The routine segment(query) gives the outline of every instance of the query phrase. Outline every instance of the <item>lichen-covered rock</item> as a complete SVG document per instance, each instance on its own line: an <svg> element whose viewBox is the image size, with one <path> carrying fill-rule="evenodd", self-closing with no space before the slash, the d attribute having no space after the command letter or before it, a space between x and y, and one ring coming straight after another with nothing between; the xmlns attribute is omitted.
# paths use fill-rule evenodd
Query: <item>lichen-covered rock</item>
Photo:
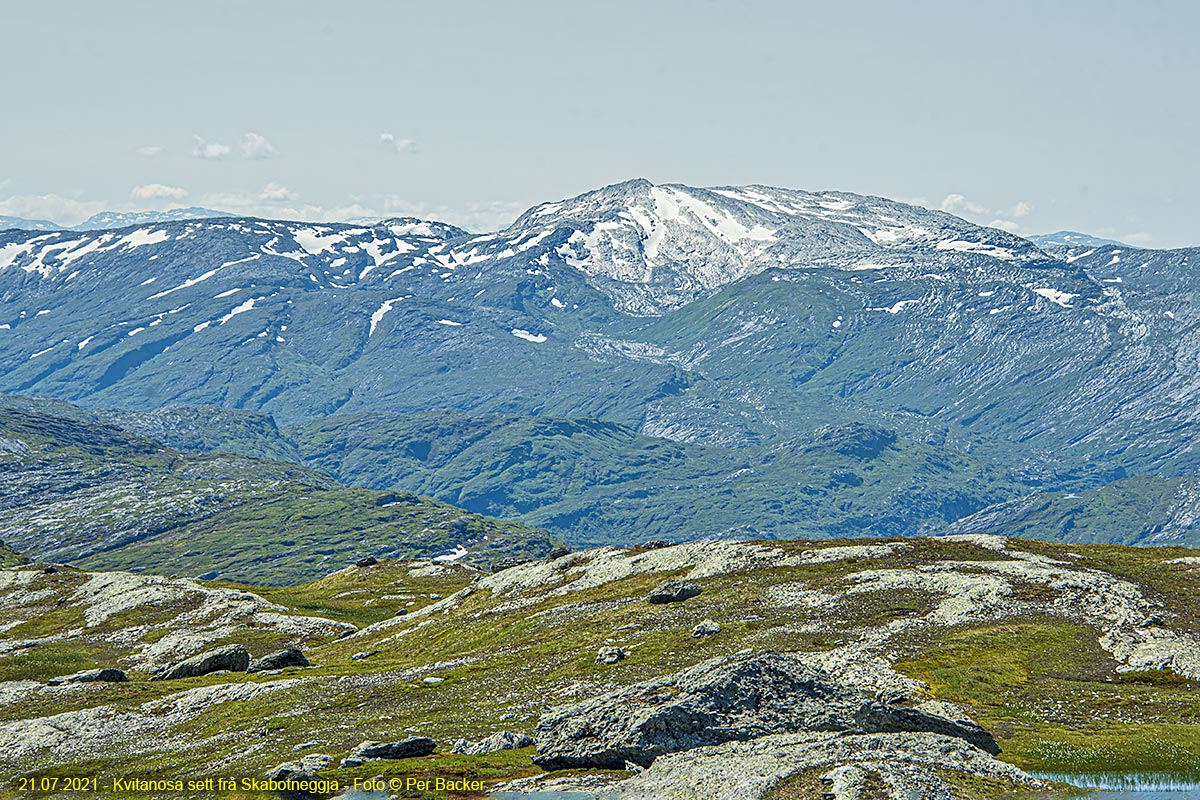
<svg viewBox="0 0 1200 800"><path fill-rule="evenodd" d="M699 584L674 581L668 581L650 592L647 600L653 604L661 604L681 602L701 594L703 590Z"/></svg>
<svg viewBox="0 0 1200 800"><path fill-rule="evenodd" d="M719 624L711 620L706 619L695 626L691 634L693 638L700 638L717 634L721 629Z"/></svg>
<svg viewBox="0 0 1200 800"><path fill-rule="evenodd" d="M127 682L128 678L122 670L114 668L98 668L96 669L86 670L71 674L50 679L47 684L51 686L57 686L67 684L91 682Z"/></svg>
<svg viewBox="0 0 1200 800"><path fill-rule="evenodd" d="M491 735L477 742L469 742L464 739L458 740L451 749L453 754L474 755L479 755L507 750L520 749L534 745L534 739L526 734L503 731Z"/></svg>
<svg viewBox="0 0 1200 800"><path fill-rule="evenodd" d="M356 746L346 759L363 761L375 759L399 759L425 756L431 754L437 745L433 739L426 737L413 737L399 742L387 742L365 741Z"/></svg>
<svg viewBox="0 0 1200 800"><path fill-rule="evenodd" d="M250 673L291 667L308 667L310 663L299 648L292 647L281 650L251 661L245 670Z"/></svg>
<svg viewBox="0 0 1200 800"><path fill-rule="evenodd" d="M583 768L623 769L627 762L646 767L663 754L723 743L804 731L835 731L868 732L927 731L960 738L994 754L1000 750L989 734L977 725L961 723L913 709L887 705L860 690L838 683L830 674L814 668L791 654L747 651L711 659L673 675L627 686L575 705L553 709L542 716L536 731L538 753L533 762L548 770Z"/></svg>
<svg viewBox="0 0 1200 800"><path fill-rule="evenodd" d="M236 644L213 649L179 662L170 665L152 674L150 680L154 681L196 677L222 670L245 672L250 664L250 655L244 646Z"/></svg>

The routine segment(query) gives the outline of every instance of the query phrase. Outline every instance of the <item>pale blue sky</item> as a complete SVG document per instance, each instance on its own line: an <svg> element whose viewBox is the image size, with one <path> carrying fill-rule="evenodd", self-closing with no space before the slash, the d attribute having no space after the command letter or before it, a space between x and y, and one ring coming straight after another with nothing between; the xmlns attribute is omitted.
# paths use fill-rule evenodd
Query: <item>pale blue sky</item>
<svg viewBox="0 0 1200 800"><path fill-rule="evenodd" d="M1186 1L804 2L780 0L608 2L450 0L407 2L71 2L6 0L0 7L6 72L0 83L0 212L74 223L96 210L195 205L267 215L323 218L400 213L433 216L479 229L504 224L527 206L632 177L697 185L761 183L806 189L838 189L911 200L1026 233L1072 228L1160 247L1200 243L1196 187L1200 182L1200 51L1192 41L1200 25L1200 4Z"/></svg>

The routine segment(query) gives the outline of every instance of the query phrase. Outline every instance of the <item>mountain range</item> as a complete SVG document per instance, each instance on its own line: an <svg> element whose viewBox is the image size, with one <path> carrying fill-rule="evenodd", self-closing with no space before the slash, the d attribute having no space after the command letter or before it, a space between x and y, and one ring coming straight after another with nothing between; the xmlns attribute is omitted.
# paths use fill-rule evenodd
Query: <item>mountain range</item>
<svg viewBox="0 0 1200 800"><path fill-rule="evenodd" d="M501 232L477 235L443 223L404 218L357 224L304 223L244 218L157 220L97 231L0 231L0 391L64 399L142 425L156 415L167 445L284 459L375 490L417 490L485 514L518 517L578 543L639 541L647 537L897 535L1005 523L990 508L1041 509L1059 524L1028 523L1025 534L1156 543L1193 538L1199 424L1196 250L1153 251L1058 233L1034 242L942 213L876 197L753 186L702 189L635 180L532 208ZM1104 531L1104 503L1120 487L1151 515ZM253 436L220 409L254 412ZM1087 508L1055 504L1074 493Z"/></svg>

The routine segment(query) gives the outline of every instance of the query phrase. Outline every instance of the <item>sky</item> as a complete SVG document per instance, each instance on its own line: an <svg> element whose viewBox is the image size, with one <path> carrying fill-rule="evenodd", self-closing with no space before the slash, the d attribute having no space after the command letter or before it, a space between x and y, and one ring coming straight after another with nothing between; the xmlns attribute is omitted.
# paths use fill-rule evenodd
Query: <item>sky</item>
<svg viewBox="0 0 1200 800"><path fill-rule="evenodd" d="M401 214L441 219L479 231L505 226L527 207L635 177L696 186L763 184L810 190L842 190L913 202L1026 235L1070 228L1154 248L1200 245L1200 51L1192 40L1200 25L1200 4L1189 0L807 1L801 0L605 0L444 0L416 3L388 0L210 2L9 0L0 5L6 67L0 86L0 213L73 224L99 211L199 206L238 213L322 221Z"/></svg>

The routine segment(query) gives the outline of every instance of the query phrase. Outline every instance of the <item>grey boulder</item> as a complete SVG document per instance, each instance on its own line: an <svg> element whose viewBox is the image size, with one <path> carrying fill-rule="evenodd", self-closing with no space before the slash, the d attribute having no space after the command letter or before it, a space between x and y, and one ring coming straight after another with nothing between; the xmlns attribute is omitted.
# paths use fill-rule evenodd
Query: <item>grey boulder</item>
<svg viewBox="0 0 1200 800"><path fill-rule="evenodd" d="M746 741L770 735L811 731L844 731L858 733L910 731L930 732L960 738L989 753L1000 752L992 736L975 724L955 721L913 709L886 705L856 688L840 685L829 673L809 666L794 655L757 651L748 651L708 660L675 674L627 686L578 704L552 709L541 717L536 732L538 754L532 761L545 770L581 768L623 769L627 762L646 768L660 755L733 741Z"/></svg>
<svg viewBox="0 0 1200 800"><path fill-rule="evenodd" d="M229 645L214 649L164 667L151 675L150 680L169 680L192 677L196 677L223 670L245 672L250 662L250 655L243 645Z"/></svg>
<svg viewBox="0 0 1200 800"><path fill-rule="evenodd" d="M626 658L628 654L625 650L619 647L604 647L599 649L595 661L596 664L607 665L612 665L617 663Z"/></svg>
<svg viewBox="0 0 1200 800"><path fill-rule="evenodd" d="M299 648L291 647L251 661L245 670L251 673L290 667L308 667L310 663Z"/></svg>
<svg viewBox="0 0 1200 800"><path fill-rule="evenodd" d="M82 671L69 675L55 677L46 682L52 687L67 684L93 682L127 682L128 678L122 670L114 668L100 668Z"/></svg>
<svg viewBox="0 0 1200 800"><path fill-rule="evenodd" d="M653 604L664 604L684 601L702 593L702 587L698 584L675 581L668 581L650 592L647 600Z"/></svg>
<svg viewBox="0 0 1200 800"><path fill-rule="evenodd" d="M456 742L450 751L455 754L472 755L479 755L507 750L520 749L534 744L534 739L526 734L503 731L491 735L477 742L471 742L461 739Z"/></svg>
<svg viewBox="0 0 1200 800"><path fill-rule="evenodd" d="M719 624L711 620L704 620L696 625L691 634L693 638L700 638L717 634L721 629Z"/></svg>
<svg viewBox="0 0 1200 800"><path fill-rule="evenodd" d="M308 754L298 761L281 764L266 772L265 776L268 780L281 781L293 780L298 781L310 781L315 779L315 773L329 766L333 760L330 756L322 754Z"/></svg>
<svg viewBox="0 0 1200 800"><path fill-rule="evenodd" d="M399 759L424 756L431 754L436 746L435 740L427 737L412 737L403 741L397 742L387 742L365 741L356 746L348 755L347 760L353 760L364 761L374 759Z"/></svg>

